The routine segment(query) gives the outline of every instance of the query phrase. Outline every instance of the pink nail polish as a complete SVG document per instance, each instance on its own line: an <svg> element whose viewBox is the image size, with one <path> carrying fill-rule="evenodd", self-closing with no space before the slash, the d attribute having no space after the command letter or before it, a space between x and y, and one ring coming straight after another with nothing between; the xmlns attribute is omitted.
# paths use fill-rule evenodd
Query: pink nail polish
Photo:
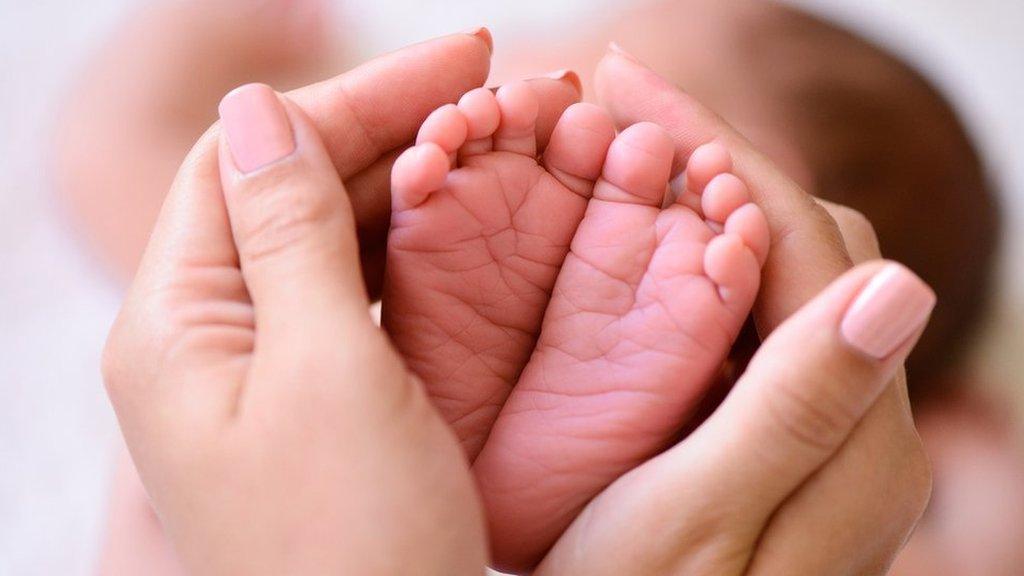
<svg viewBox="0 0 1024 576"><path fill-rule="evenodd" d="M235 165L242 173L248 173L287 157L295 150L295 144L289 119L276 93L268 86L261 84L249 84L235 89L223 98L219 106L220 118Z"/></svg>
<svg viewBox="0 0 1024 576"><path fill-rule="evenodd" d="M494 50L493 37L488 28L484 27L477 27L464 31L463 33L477 37L484 41L489 51L492 55Z"/></svg>
<svg viewBox="0 0 1024 576"><path fill-rule="evenodd" d="M573 84L578 92L582 93L583 88L581 79L577 73L568 69L562 69L545 75L546 78L562 81L565 80Z"/></svg>
<svg viewBox="0 0 1024 576"><path fill-rule="evenodd" d="M895 351L925 324L936 302L935 294L922 280L902 265L889 264L876 274L872 280L867 284L847 310L841 324L840 331L844 339L854 348L876 359L884 359Z"/></svg>
<svg viewBox="0 0 1024 576"><path fill-rule="evenodd" d="M617 42L611 41L608 46L608 51L612 53L616 54L633 62L638 64L642 64L639 59L627 51L620 45Z"/></svg>

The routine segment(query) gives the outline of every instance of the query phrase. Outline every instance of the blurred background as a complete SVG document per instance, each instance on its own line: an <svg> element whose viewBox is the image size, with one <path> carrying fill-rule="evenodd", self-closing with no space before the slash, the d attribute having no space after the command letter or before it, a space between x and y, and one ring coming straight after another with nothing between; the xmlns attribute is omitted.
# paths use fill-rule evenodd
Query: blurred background
<svg viewBox="0 0 1024 576"><path fill-rule="evenodd" d="M85 574L94 572L104 533L119 435L99 377L98 362L105 335L164 191L187 148L215 116L216 102L231 86L258 79L282 89L341 72L352 64L408 43L478 25L490 26L497 43L493 81L573 66L585 77L612 38L718 110L812 192L859 208L875 222L885 253L910 264L936 287L941 298L936 320L910 365L913 403L936 471L933 504L896 568L897 575L1024 575L1024 399L1019 375L1024 364L1024 156L1017 141L1024 134L1023 3L1013 0L798 0L779 6L755 0L520 0L423 2L411 0L62 0L31 2L0 0L0 377L0 574Z"/></svg>

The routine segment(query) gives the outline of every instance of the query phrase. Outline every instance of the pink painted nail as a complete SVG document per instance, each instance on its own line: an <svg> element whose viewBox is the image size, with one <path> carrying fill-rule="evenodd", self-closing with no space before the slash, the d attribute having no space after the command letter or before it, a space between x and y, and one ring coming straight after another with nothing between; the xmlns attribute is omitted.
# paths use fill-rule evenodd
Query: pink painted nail
<svg viewBox="0 0 1024 576"><path fill-rule="evenodd" d="M863 289L846 312L841 324L840 331L844 339L854 348L876 359L884 359L898 349L925 324L936 302L936 296L930 287L908 269L898 264L888 264Z"/></svg>
<svg viewBox="0 0 1024 576"><path fill-rule="evenodd" d="M294 151L295 145L291 127L288 117L276 93L268 86L261 84L249 84L235 89L223 98L219 106L219 112L230 150L236 166L242 173L248 173L287 157Z"/></svg>
<svg viewBox="0 0 1024 576"><path fill-rule="evenodd" d="M463 33L477 37L484 41L490 53L493 54L494 49L493 36L487 27L477 27L464 31Z"/></svg>
<svg viewBox="0 0 1024 576"><path fill-rule="evenodd" d="M572 83L578 92L582 93L583 89L582 82L578 74L572 70L566 69L556 71L546 74L545 77L551 79L562 81L564 80Z"/></svg>
<svg viewBox="0 0 1024 576"><path fill-rule="evenodd" d="M613 41L608 44L608 51L623 57L624 58L638 64L642 64L639 59L629 52L616 42Z"/></svg>

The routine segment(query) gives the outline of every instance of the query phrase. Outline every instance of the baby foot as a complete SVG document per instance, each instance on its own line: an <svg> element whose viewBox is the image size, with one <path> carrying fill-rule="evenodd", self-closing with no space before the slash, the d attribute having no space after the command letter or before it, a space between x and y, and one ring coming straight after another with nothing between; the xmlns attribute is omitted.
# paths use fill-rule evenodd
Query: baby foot
<svg viewBox="0 0 1024 576"><path fill-rule="evenodd" d="M439 108L423 123L415 145L397 160L392 171L392 212L381 320L410 367L424 382L437 407L453 427L471 459L477 455L508 394L532 352L551 291L615 134L613 123L603 110L584 103L568 108L555 127L541 162L534 133L538 107L537 97L528 84L521 82L504 86L495 95L483 88L468 92L458 104Z"/></svg>
<svg viewBox="0 0 1024 576"><path fill-rule="evenodd" d="M712 143L694 152L677 198L669 207L661 208L673 158L673 144L662 128L645 123L632 126L616 137L554 289L537 347L495 424L486 445L474 465L489 517L493 552L499 568L523 569L533 566L590 499L625 472L665 448L678 433L709 386L748 315L758 289L761 266L767 255L769 240L767 222L742 181L730 173L731 159L723 147Z"/></svg>

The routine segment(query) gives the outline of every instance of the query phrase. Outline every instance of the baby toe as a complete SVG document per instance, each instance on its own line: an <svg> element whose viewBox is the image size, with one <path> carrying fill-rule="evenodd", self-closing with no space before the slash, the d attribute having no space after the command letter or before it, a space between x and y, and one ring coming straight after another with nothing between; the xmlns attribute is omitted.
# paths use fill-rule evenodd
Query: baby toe
<svg viewBox="0 0 1024 576"><path fill-rule="evenodd" d="M549 172L565 186L582 196L587 197L591 195L595 182L600 176L610 146L615 137L615 129L613 120L603 109L592 104L578 103L567 108L553 130L549 143L544 153L543 162Z"/></svg>
<svg viewBox="0 0 1024 576"><path fill-rule="evenodd" d="M448 104L439 108L430 114L421 126L417 137L416 144L433 143L437 145L448 155L454 154L466 141L468 130L467 118L455 104Z"/></svg>
<svg viewBox="0 0 1024 576"><path fill-rule="evenodd" d="M440 189L444 183L450 168L449 155L438 145L431 141L408 149L397 158L392 169L391 182L391 191L393 210L400 211L420 205L426 200L430 193Z"/></svg>
<svg viewBox="0 0 1024 576"><path fill-rule="evenodd" d="M624 130L611 144L605 161L602 178L594 188L594 197L599 200L646 205L660 207L664 199L673 160L674 146L670 137L661 127L650 123L638 123Z"/></svg>
<svg viewBox="0 0 1024 576"><path fill-rule="evenodd" d="M756 257L739 236L727 233L715 237L708 244L705 251L703 264L706 276L717 285L719 295L722 301L733 310L740 311L745 315L752 303L759 285L760 268Z"/></svg>
<svg viewBox="0 0 1024 576"><path fill-rule="evenodd" d="M496 97L501 116L499 125L494 135L493 142L495 150L510 152L536 157L537 149L535 126L539 111L539 102L537 96L526 82L519 81L501 87L498 91Z"/></svg>
<svg viewBox="0 0 1024 576"><path fill-rule="evenodd" d="M687 163L685 175L686 189L691 192L700 195L715 176L732 170L732 159L727 149L721 144L714 142L699 146L691 155Z"/></svg>
<svg viewBox="0 0 1024 576"><path fill-rule="evenodd" d="M467 120L468 131L467 140L472 141L490 137L498 127L501 119L501 112L495 94L485 88L477 88L463 95L457 106Z"/></svg>
<svg viewBox="0 0 1024 576"><path fill-rule="evenodd" d="M709 182L701 196L701 208L706 219L712 222L724 224L732 213L740 207L749 202L750 194L745 184L737 177L730 173L724 173L716 176Z"/></svg>
<svg viewBox="0 0 1024 576"><path fill-rule="evenodd" d="M746 203L731 213L725 222L724 233L739 236L755 256L759 265L763 266L766 261L770 247L770 232L767 220L762 210L756 204Z"/></svg>

